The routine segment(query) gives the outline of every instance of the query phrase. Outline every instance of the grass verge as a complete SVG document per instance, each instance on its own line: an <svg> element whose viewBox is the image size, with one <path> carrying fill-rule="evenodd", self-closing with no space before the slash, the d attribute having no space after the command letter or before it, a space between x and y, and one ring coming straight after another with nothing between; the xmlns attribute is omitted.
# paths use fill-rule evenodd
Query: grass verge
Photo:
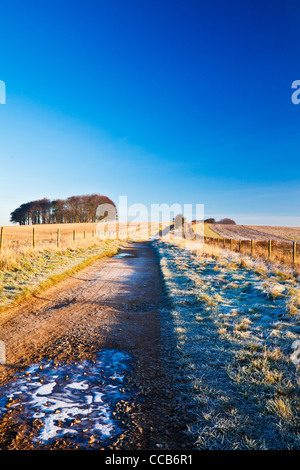
<svg viewBox="0 0 300 470"><path fill-rule="evenodd" d="M170 314L165 316L163 327L173 338L178 356L176 371L186 378L186 388L178 388L179 397L189 411L189 422L186 433L198 450L259 450L300 449L300 397L299 393L300 377L300 367L295 350L300 331L300 288L298 280L288 271L279 273L261 260L252 260L235 253L205 245L198 252L193 252L173 243L155 242L167 294L170 301Z"/></svg>
<svg viewBox="0 0 300 470"><path fill-rule="evenodd" d="M62 250L42 250L38 252L29 251L20 256L15 263L10 264L0 270L0 313L8 308L16 305L60 282L90 265L102 258L114 256L119 250L124 243L116 240L107 240L88 246L88 245L75 248L66 248Z"/></svg>
<svg viewBox="0 0 300 470"><path fill-rule="evenodd" d="M219 239L223 239L223 237L216 233L216 232L212 230L210 224L205 223L204 226L204 235L205 237L209 237Z"/></svg>

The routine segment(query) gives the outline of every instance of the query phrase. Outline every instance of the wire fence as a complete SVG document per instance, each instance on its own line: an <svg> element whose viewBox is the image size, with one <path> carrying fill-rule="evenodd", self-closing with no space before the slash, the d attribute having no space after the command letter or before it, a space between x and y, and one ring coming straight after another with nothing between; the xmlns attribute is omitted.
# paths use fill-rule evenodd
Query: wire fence
<svg viewBox="0 0 300 470"><path fill-rule="evenodd" d="M33 248L62 247L78 245L81 242L91 243L108 239L109 240L143 240L161 236L164 229L171 224L163 223L105 223L101 224L67 224L26 226L14 227L0 227L0 253L7 249L17 249L23 247Z"/></svg>
<svg viewBox="0 0 300 470"><path fill-rule="evenodd" d="M253 257L260 257L272 261L282 262L286 264L299 265L299 254L297 250L297 242L293 241L279 242L271 239L263 241L262 240L252 239L247 240L245 239L221 238L204 237L204 241L206 244L218 246L221 248L228 249L233 251L247 254Z"/></svg>
<svg viewBox="0 0 300 470"><path fill-rule="evenodd" d="M57 248L77 245L83 242L87 244L107 239L132 240L148 240L161 237L166 238L170 233L170 239L175 234L171 223L118 223L91 224L62 224L43 226L0 227L0 252L4 252L5 248L16 249L22 246L37 248L57 247ZM201 239L207 244L257 257L292 265L299 265L299 253L298 246L296 241L277 241L272 239L266 240L251 239L217 238L201 235L194 233L197 240Z"/></svg>

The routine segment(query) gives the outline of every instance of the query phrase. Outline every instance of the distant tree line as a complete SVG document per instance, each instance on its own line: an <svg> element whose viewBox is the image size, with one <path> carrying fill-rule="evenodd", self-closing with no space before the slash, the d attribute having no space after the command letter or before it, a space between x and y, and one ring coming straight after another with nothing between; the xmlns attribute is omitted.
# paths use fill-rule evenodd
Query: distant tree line
<svg viewBox="0 0 300 470"><path fill-rule="evenodd" d="M234 224L235 226L236 222L235 221L229 218L224 218L219 221L217 221L213 218L209 218L203 221L206 223L214 224L212 223L221 224Z"/></svg>
<svg viewBox="0 0 300 470"><path fill-rule="evenodd" d="M228 218L224 218L218 221L215 220L215 218L208 218L203 221L204 220L193 220L192 223L203 223L218 224L231 224L236 225L236 222L232 219Z"/></svg>
<svg viewBox="0 0 300 470"><path fill-rule="evenodd" d="M40 224L97 222L107 216L107 212L100 216L97 212L98 205L109 204L113 206L116 214L116 207L112 200L105 196L98 194L73 196L64 199L50 200L46 198L41 199L22 204L10 214L10 222L22 225Z"/></svg>

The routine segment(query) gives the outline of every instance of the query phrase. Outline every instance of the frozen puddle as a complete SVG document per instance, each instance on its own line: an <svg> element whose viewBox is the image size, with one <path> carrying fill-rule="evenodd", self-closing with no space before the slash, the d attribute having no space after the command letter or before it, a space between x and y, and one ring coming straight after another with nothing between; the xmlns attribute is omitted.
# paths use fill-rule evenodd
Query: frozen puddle
<svg viewBox="0 0 300 470"><path fill-rule="evenodd" d="M114 258L120 258L129 257L133 257L133 255L129 253L120 253L116 255L115 254Z"/></svg>
<svg viewBox="0 0 300 470"><path fill-rule="evenodd" d="M98 354L94 362L88 361L59 365L54 365L53 361L40 363L32 366L22 373L13 381L0 388L0 409L2 414L7 411L7 404L13 401L10 409L22 405L22 418L27 421L31 419L39 419L43 424L38 435L35 440L43 443L66 436L71 437L72 441L80 445L87 444L91 437L101 441L120 433L119 425L113 417L113 412L118 401L128 398L123 388L124 373L129 367L129 356L123 352L112 350L105 350Z"/></svg>

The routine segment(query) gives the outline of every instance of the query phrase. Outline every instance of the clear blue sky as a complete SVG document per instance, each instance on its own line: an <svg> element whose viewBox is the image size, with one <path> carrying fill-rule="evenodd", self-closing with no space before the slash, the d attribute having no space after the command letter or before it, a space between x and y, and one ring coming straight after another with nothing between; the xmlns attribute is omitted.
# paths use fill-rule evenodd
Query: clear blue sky
<svg viewBox="0 0 300 470"><path fill-rule="evenodd" d="M291 83L300 78L299 46L300 42L300 2L296 0L219 0L215 1L187 0L54 0L50 2L11 0L1 4L0 52L0 79L6 83L6 105L0 105L0 225L9 224L9 213L22 203L45 197L52 199L97 192L107 195L117 203L119 195L128 195L128 203L205 204L205 216L232 217L239 223L300 226L300 158L300 106L291 102Z"/></svg>

